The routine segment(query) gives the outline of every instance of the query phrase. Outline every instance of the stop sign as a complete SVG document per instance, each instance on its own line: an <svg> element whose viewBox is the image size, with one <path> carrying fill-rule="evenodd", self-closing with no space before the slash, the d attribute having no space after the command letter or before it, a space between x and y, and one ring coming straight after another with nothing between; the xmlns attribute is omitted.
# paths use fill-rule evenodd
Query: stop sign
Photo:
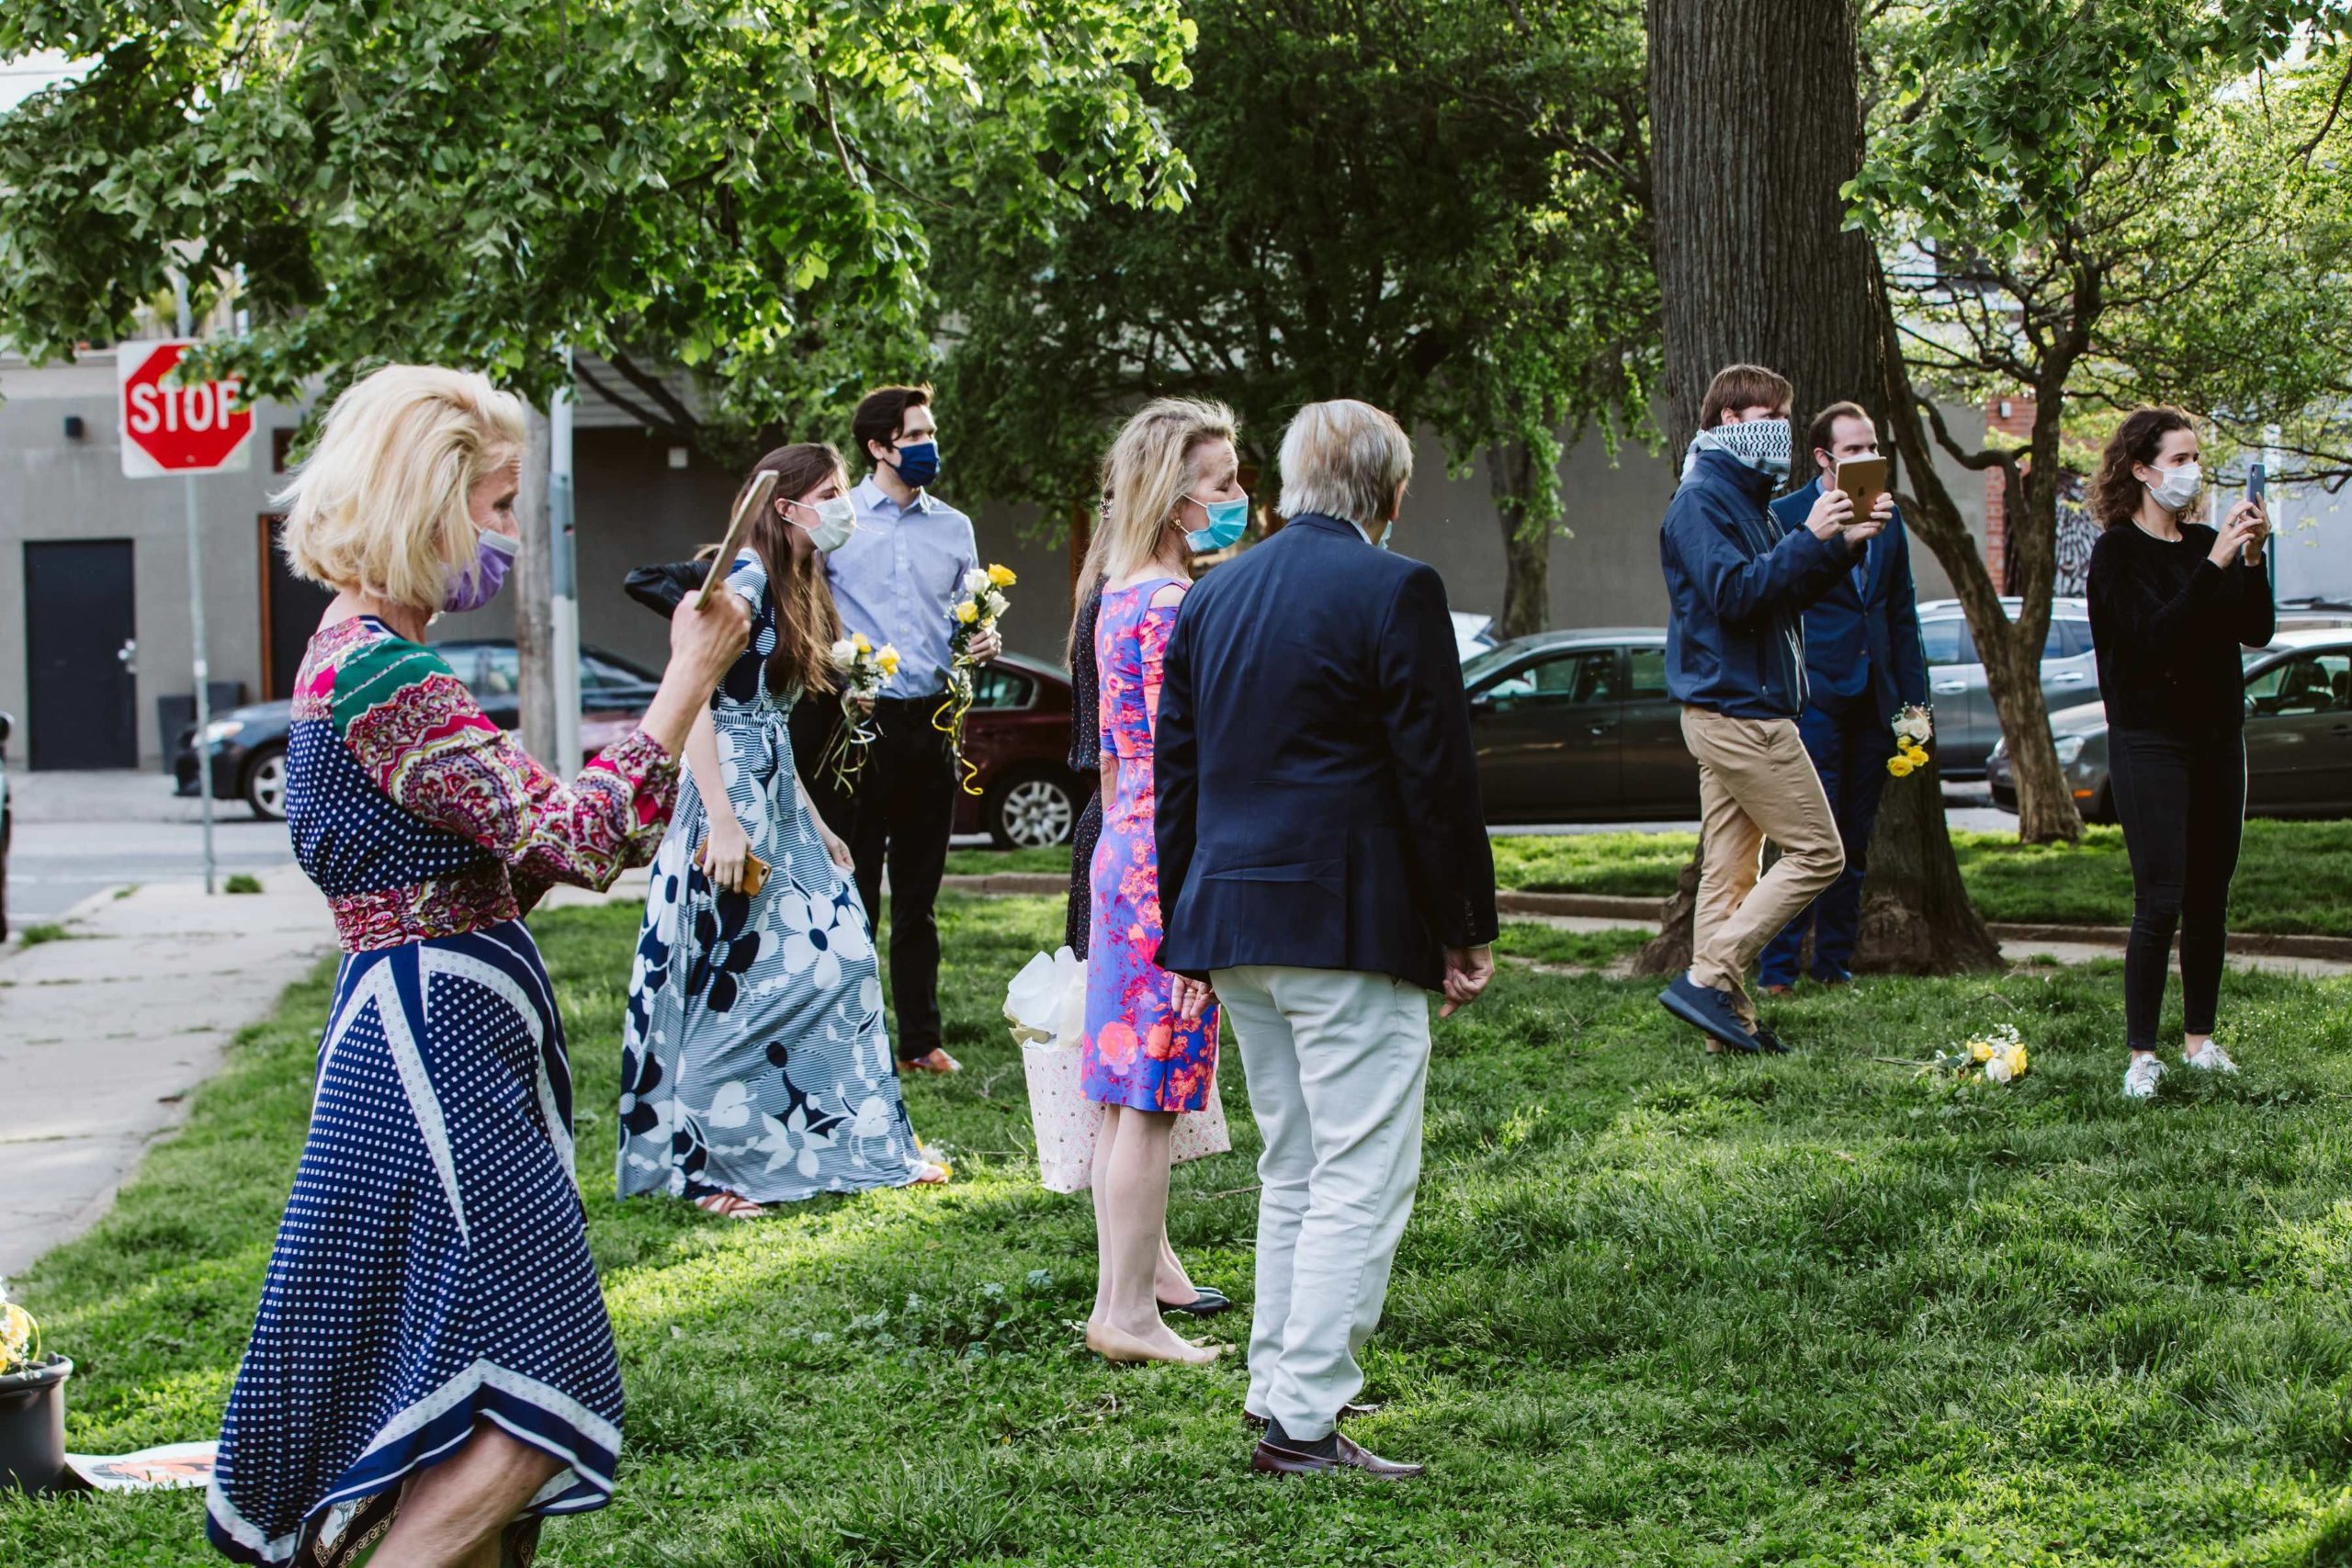
<svg viewBox="0 0 2352 1568"><path fill-rule="evenodd" d="M239 384L233 379L167 385L166 380L193 344L187 340L127 343L118 350L119 405L123 473L130 478L245 470L250 461L251 411L235 408Z"/></svg>

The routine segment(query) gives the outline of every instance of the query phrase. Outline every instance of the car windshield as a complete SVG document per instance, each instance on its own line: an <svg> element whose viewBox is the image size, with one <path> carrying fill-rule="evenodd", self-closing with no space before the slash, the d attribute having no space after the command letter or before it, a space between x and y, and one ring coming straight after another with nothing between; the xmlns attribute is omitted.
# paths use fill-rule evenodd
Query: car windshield
<svg viewBox="0 0 2352 1568"><path fill-rule="evenodd" d="M1507 644L1481 651L1464 662L1463 671L1465 686L1473 687L1525 650L1513 645Z"/></svg>

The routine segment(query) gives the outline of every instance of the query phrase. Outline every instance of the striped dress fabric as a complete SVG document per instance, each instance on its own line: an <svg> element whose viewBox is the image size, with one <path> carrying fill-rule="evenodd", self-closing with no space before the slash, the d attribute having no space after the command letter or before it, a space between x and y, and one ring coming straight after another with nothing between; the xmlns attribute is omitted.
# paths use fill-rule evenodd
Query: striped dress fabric
<svg viewBox="0 0 2352 1568"><path fill-rule="evenodd" d="M642 731L616 743L569 784L546 773L490 721L439 657L364 617L336 624L314 638L299 678L288 754L288 812L299 859L332 903L345 953L319 1057L312 1121L268 1269L252 1337L226 1411L207 1513L210 1540L231 1558L257 1564L342 1561L356 1532L380 1532L402 1479L456 1450L478 1423L491 1423L564 1464L529 1506L534 1517L589 1510L610 1499L623 1408L615 1349L588 1247L572 1158L571 1076L551 986L521 916L556 881L604 886L627 865L645 863L659 841L675 788L675 762Z"/></svg>

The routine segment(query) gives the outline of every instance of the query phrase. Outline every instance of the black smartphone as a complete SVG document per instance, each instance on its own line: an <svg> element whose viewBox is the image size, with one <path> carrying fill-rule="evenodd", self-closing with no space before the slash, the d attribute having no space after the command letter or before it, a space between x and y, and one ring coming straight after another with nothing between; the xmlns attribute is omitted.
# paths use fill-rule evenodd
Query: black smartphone
<svg viewBox="0 0 2352 1568"><path fill-rule="evenodd" d="M2267 468L2264 463L2257 461L2249 464L2245 491L2245 499L2259 503L2265 501L2267 479Z"/></svg>

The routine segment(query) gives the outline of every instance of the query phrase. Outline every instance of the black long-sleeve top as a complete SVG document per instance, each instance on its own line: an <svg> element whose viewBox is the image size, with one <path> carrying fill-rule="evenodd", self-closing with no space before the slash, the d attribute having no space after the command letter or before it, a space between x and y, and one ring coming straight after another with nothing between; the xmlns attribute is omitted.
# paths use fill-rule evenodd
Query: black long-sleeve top
<svg viewBox="0 0 2352 1568"><path fill-rule="evenodd" d="M1095 636L1104 580L1098 578L1086 591L1076 614L1076 623L1070 649L1072 705L1071 744L1069 765L1075 772L1090 776L1098 775L1101 763L1101 742L1099 729L1099 679L1095 649Z"/></svg>
<svg viewBox="0 0 2352 1568"><path fill-rule="evenodd" d="M2179 542L2166 542L2129 523L2109 527L2096 543L2089 564L2086 592L2102 697L2111 727L2152 730L2194 739L2236 733L2244 723L2242 648L2267 645L2275 633L2275 610L2266 572L2235 560L2226 569L2214 566L2209 557L2219 536L2210 525L2183 524Z"/></svg>

